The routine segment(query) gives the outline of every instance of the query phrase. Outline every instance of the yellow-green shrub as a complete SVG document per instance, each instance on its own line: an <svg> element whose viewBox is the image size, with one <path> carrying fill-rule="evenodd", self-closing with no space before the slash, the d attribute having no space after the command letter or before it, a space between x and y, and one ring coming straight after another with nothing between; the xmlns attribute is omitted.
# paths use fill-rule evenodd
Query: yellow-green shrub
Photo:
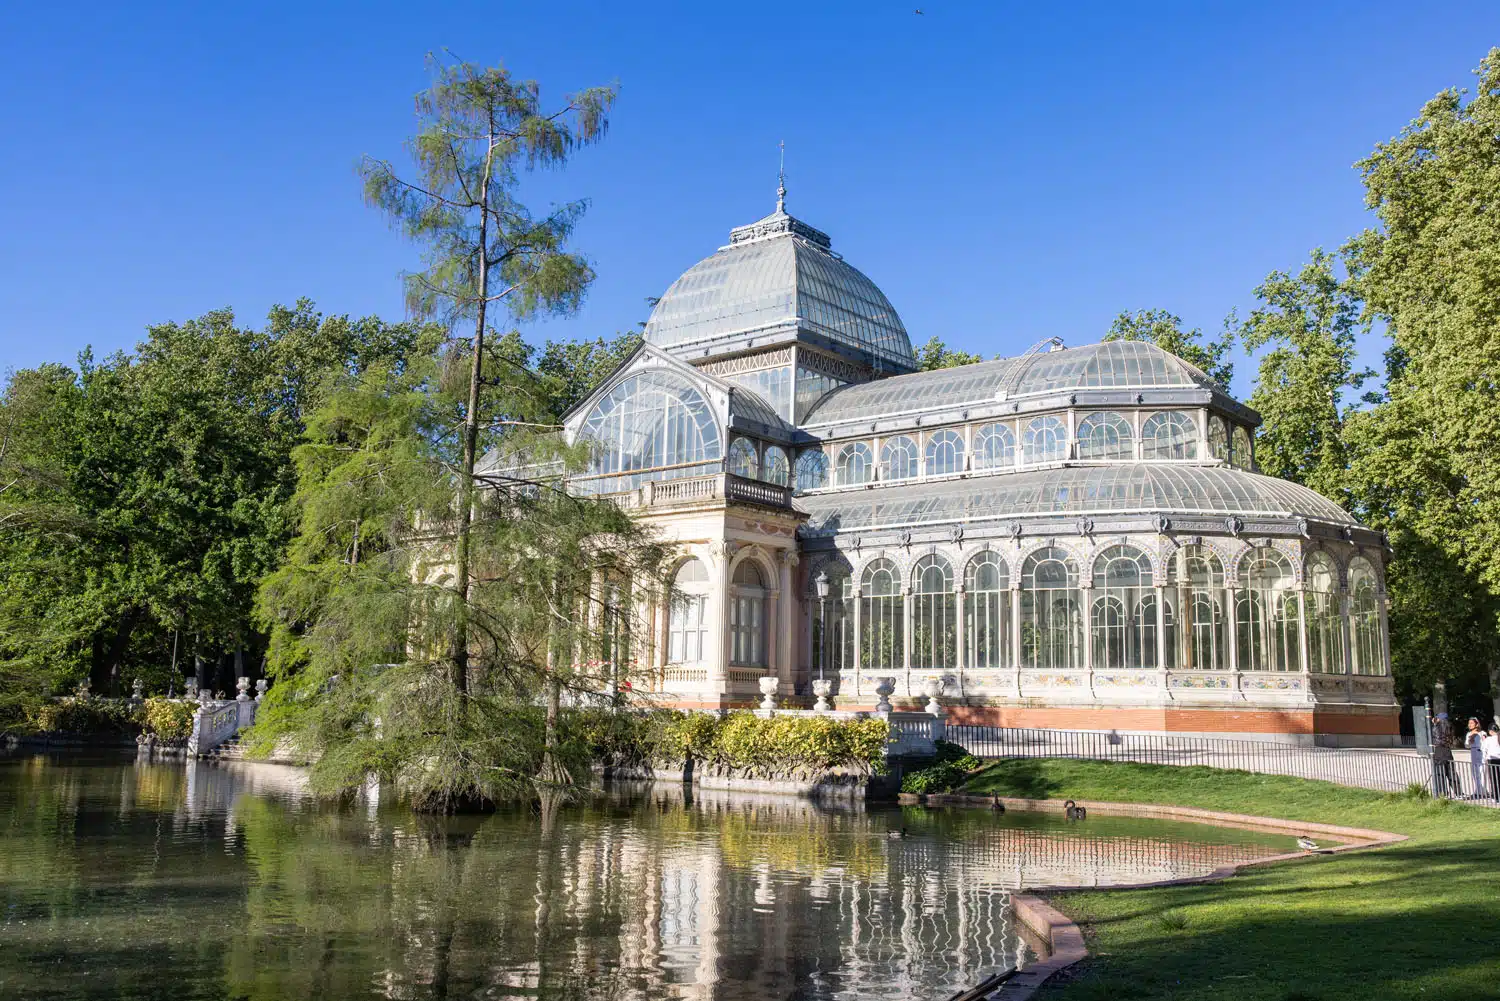
<svg viewBox="0 0 1500 1001"><path fill-rule="evenodd" d="M160 742L168 744L184 744L191 734L196 705L192 701L168 699L161 696L146 699L138 714L142 729L146 733L153 736Z"/></svg>

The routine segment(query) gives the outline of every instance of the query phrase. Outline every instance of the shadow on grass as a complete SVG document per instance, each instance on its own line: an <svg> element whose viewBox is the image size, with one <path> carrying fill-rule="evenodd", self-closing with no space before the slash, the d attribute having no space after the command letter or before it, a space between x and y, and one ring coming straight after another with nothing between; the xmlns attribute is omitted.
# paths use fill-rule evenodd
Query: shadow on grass
<svg viewBox="0 0 1500 1001"><path fill-rule="evenodd" d="M984 793L1010 797L1034 799L1047 799L1061 787L1060 783L1048 777L1041 762L1036 759L1004 759L991 763L969 781L970 787Z"/></svg>

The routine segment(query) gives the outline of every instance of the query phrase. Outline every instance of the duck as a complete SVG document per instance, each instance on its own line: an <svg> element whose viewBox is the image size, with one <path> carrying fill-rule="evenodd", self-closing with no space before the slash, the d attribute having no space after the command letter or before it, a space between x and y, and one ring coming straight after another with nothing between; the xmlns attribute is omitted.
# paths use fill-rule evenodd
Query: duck
<svg viewBox="0 0 1500 1001"><path fill-rule="evenodd" d="M887 838L893 840L904 839L907 835L906 830L904 827L898 830L888 830L886 833Z"/></svg>
<svg viewBox="0 0 1500 1001"><path fill-rule="evenodd" d="M1315 851L1319 849L1318 844L1310 838L1305 836L1302 836L1297 839L1297 846L1304 851Z"/></svg>
<svg viewBox="0 0 1500 1001"><path fill-rule="evenodd" d="M997 795L994 796L990 805L990 809L995 813L1002 814L1005 812L1005 805Z"/></svg>
<svg viewBox="0 0 1500 1001"><path fill-rule="evenodd" d="M1079 806L1071 799L1064 802L1064 811L1066 819L1076 821L1081 821L1086 819L1087 811L1085 807Z"/></svg>

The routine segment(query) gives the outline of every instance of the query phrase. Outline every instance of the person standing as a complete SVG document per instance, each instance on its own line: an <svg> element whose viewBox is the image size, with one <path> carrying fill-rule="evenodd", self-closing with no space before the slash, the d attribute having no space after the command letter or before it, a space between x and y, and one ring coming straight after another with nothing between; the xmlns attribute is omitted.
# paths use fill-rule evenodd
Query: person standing
<svg viewBox="0 0 1500 1001"><path fill-rule="evenodd" d="M1433 781L1433 796L1446 797L1457 793L1456 775L1452 752L1452 729L1446 712L1439 712L1436 716L1431 730Z"/></svg>
<svg viewBox="0 0 1500 1001"><path fill-rule="evenodd" d="M1482 746L1487 765L1490 796L1500 801L1500 718L1492 722L1492 727L1482 741Z"/></svg>
<svg viewBox="0 0 1500 1001"><path fill-rule="evenodd" d="M1469 752L1471 772L1474 788L1472 795L1467 798L1481 799L1486 797L1484 777L1484 761L1483 742L1485 733L1476 717L1470 717L1467 722L1467 731L1465 735L1465 745Z"/></svg>

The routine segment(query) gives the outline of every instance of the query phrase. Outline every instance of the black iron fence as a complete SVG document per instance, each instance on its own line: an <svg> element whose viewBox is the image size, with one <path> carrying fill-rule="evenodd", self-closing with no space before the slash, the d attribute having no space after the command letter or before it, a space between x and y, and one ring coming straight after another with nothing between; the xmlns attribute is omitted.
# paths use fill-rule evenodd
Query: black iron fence
<svg viewBox="0 0 1500 1001"><path fill-rule="evenodd" d="M1069 758L1169 765L1194 765L1328 781L1341 785L1398 793L1417 786L1438 797L1493 800L1500 783L1500 765L1488 765L1480 770L1477 786L1468 751L1454 749L1452 762L1435 761L1429 755L1412 748L1374 749L1332 748L1261 741L1178 735L1010 728L970 725L947 725L945 737L980 758Z"/></svg>

